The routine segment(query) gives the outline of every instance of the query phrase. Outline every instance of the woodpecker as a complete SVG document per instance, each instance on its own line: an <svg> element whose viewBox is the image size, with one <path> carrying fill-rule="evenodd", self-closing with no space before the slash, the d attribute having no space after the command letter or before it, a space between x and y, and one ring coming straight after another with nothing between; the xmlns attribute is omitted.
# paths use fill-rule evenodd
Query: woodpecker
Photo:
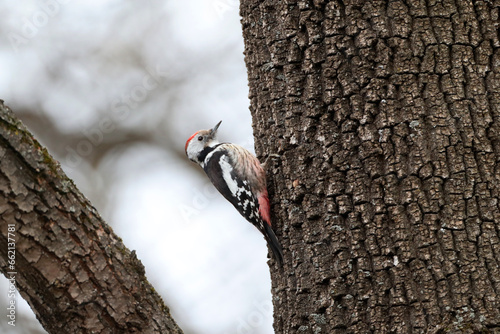
<svg viewBox="0 0 500 334"><path fill-rule="evenodd" d="M258 159L247 150L238 145L230 143L220 143L217 139L217 132L222 120L211 129L197 131L186 141L185 150L187 158L201 166L214 186L238 211L244 218L255 226L264 236L272 251L277 262L281 267L283 260L282 248L272 229L270 217L270 207L266 183L266 175Z"/></svg>

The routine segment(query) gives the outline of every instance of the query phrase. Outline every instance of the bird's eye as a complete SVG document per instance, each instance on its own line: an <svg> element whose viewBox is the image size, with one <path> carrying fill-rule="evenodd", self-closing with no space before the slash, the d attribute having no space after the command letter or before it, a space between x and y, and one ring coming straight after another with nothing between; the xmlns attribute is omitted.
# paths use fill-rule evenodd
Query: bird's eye
<svg viewBox="0 0 500 334"><path fill-rule="evenodd" d="M198 139L198 141L202 141L203 140L203 136L199 136Z"/></svg>

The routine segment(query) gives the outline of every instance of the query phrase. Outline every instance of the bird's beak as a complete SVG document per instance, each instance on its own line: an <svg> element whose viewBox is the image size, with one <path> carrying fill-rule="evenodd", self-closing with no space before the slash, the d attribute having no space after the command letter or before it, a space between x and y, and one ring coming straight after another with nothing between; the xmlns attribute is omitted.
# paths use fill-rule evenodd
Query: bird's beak
<svg viewBox="0 0 500 334"><path fill-rule="evenodd" d="M221 121L218 123L211 129L210 134L210 135L214 137L215 136L220 125L222 121Z"/></svg>

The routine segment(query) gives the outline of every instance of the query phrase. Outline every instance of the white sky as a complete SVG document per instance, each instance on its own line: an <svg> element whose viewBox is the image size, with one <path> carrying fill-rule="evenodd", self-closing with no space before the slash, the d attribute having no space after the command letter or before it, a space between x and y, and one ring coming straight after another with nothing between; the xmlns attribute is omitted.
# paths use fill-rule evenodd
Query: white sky
<svg viewBox="0 0 500 334"><path fill-rule="evenodd" d="M70 165L65 156L59 156L64 169L86 196L98 207L97 199L103 196L109 205L102 208L101 213L128 247L135 250L146 268L147 277L169 306L176 320L186 333L221 334L273 333L270 282L265 241L256 229L248 223L215 191L206 178L192 167L187 159L180 161L170 147L183 148L186 140L196 130L211 127L221 120L220 139L253 148L251 118L248 109L248 90L238 5L235 0L147 1L136 3L119 0L98 1L68 0L25 1L21 2L0 1L0 10L6 14L0 23L0 98L15 111L22 108L46 114L62 132L84 132L110 115L102 114L125 94L139 93L148 74L156 75L159 82L170 80L183 83L169 89L170 95L163 94L161 85L146 92L149 96L131 109L125 117L113 121L128 127L153 127L164 124L170 141L165 149L145 145L128 148L105 159L101 165L91 170L87 163ZM28 333L30 311L24 302L18 310L18 322L15 328L6 325L6 317L0 313L0 328L3 333ZM5 309L7 285L3 275L0 280L0 310ZM111 179L100 171L114 171ZM141 67L136 64L136 57L141 59Z"/></svg>

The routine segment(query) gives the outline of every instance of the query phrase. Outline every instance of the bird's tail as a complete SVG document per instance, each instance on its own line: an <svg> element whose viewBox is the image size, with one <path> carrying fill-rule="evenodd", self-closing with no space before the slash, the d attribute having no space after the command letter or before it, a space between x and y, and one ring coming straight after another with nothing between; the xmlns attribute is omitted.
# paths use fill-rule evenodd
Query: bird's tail
<svg viewBox="0 0 500 334"><path fill-rule="evenodd" d="M264 232L265 238L271 249L274 256L274 257L278 263L278 264L281 268L283 265L283 257L282 248L274 232L269 224L265 223L264 222L265 234Z"/></svg>

